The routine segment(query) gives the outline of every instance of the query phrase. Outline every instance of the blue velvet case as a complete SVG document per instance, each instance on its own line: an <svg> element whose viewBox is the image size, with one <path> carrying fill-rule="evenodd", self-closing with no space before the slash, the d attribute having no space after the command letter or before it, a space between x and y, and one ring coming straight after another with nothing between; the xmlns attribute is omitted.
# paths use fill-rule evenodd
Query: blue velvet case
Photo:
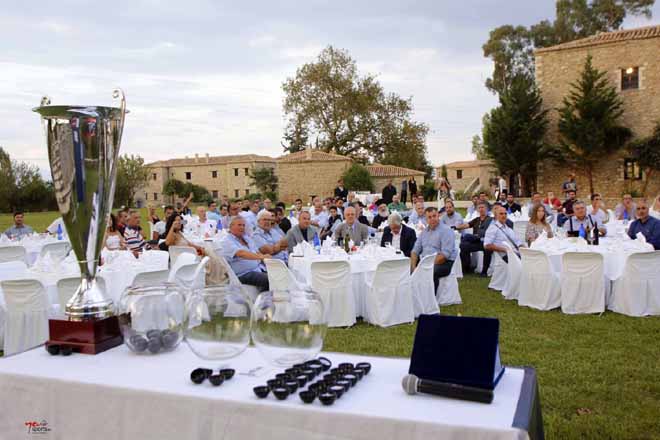
<svg viewBox="0 0 660 440"><path fill-rule="evenodd" d="M494 390L505 370L500 361L499 348L499 320L492 318L447 316L441 315L420 315L413 346L409 373L423 379L452 383Z"/></svg>

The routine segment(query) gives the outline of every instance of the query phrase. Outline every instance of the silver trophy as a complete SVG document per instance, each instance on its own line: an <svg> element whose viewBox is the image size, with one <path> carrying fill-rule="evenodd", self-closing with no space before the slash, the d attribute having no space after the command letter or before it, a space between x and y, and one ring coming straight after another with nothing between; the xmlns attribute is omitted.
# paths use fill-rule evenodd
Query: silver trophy
<svg viewBox="0 0 660 440"><path fill-rule="evenodd" d="M119 152L126 110L124 93L118 89L113 92L113 98L120 100L119 107L80 106L70 105L52 106L48 97L42 98L41 106L32 110L40 114L45 130L51 171L57 203L72 247L81 270L81 284L74 295L66 304L65 315L69 321L80 321L97 320L113 316L114 309L112 300L106 297L95 278L108 218L113 202Z"/></svg>

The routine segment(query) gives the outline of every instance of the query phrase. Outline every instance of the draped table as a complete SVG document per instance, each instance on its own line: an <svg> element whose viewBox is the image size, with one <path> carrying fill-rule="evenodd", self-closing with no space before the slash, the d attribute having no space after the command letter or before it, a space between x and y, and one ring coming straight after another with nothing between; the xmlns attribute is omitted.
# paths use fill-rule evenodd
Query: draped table
<svg viewBox="0 0 660 440"><path fill-rule="evenodd" d="M303 404L297 394L279 402L271 395L265 399L258 399L252 392L253 386L262 385L277 372L267 365L256 349L250 348L240 356L225 363L238 371L235 377L216 388L209 384L195 385L189 379L190 370L201 366L218 368L221 363L199 361L185 345L172 352L153 356L132 354L124 345L95 356L75 354L71 357L51 356L41 347L0 361L0 414L0 432L9 439L35 438L27 434L26 421L44 422L50 431L38 436L42 439L86 440L96 438L179 440L184 439L264 439L277 440L306 439L378 439L425 440L438 438L516 440L544 438L536 377L532 368L507 368L495 391L494 401L490 405L423 395L408 396L402 389L401 380L408 370L409 359L372 357L335 353L324 353L333 363L366 361L372 364L372 372L332 406L326 408L317 400L311 405Z"/></svg>
<svg viewBox="0 0 660 440"><path fill-rule="evenodd" d="M57 238L49 234L32 234L22 238L21 240L9 240L3 234L0 240L0 246L14 246L18 245L23 246L26 250L26 259L28 265L33 265L37 260L44 245L52 243L58 242Z"/></svg>

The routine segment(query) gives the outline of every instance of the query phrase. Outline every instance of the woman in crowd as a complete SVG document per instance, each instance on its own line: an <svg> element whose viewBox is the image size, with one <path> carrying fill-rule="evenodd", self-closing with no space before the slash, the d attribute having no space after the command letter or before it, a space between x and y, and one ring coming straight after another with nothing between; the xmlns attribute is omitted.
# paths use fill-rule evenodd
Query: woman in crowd
<svg viewBox="0 0 660 440"><path fill-rule="evenodd" d="M532 212L536 215L530 215L530 219L525 234L526 240L529 246L534 241L545 231L548 238L552 238L553 234L551 226L546 222L546 212L545 207L541 204L535 204L532 209Z"/></svg>
<svg viewBox="0 0 660 440"><path fill-rule="evenodd" d="M123 235L119 232L117 218L112 214L110 214L105 235L103 242L105 246L108 250L126 250L126 244Z"/></svg>
<svg viewBox="0 0 660 440"><path fill-rule="evenodd" d="M444 205L443 201L447 198L451 198L451 186L449 182L445 177L441 177L436 187L438 191L438 203Z"/></svg>
<svg viewBox="0 0 660 440"><path fill-rule="evenodd" d="M656 218L660 219L660 195L657 195L655 199L650 208L649 213L652 216Z"/></svg>

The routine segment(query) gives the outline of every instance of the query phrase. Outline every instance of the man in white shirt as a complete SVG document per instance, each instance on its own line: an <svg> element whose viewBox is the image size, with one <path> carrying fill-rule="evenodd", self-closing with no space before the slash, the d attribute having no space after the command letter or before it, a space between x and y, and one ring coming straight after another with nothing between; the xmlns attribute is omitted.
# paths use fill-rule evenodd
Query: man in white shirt
<svg viewBox="0 0 660 440"><path fill-rule="evenodd" d="M587 214L595 218L601 223L606 223L609 219L609 215L605 210L602 205L602 198L599 193L595 193L591 195L591 204L587 208Z"/></svg>
<svg viewBox="0 0 660 440"><path fill-rule="evenodd" d="M200 205L197 209L198 220L197 227L196 231L200 236L208 238L215 236L217 231L217 221L214 221L207 218L206 208Z"/></svg>
<svg viewBox="0 0 660 440"><path fill-rule="evenodd" d="M313 207L311 211L311 224L316 227L322 230L327 226L328 222L328 212L325 211L321 200L319 196L313 198Z"/></svg>
<svg viewBox="0 0 660 440"><path fill-rule="evenodd" d="M454 210L456 209L452 200L445 200L445 213L441 219L441 222L453 229L455 229L461 225L465 223L460 213Z"/></svg>
<svg viewBox="0 0 660 440"><path fill-rule="evenodd" d="M524 246L517 236L513 229L506 225L507 216L507 212L502 206L496 205L493 209L494 218L487 230L484 237L484 249L493 252L498 252L504 261L508 263L507 254L506 256L507 249L504 245L504 243L514 248L514 252L518 253L519 247Z"/></svg>
<svg viewBox="0 0 660 440"><path fill-rule="evenodd" d="M424 202L420 201L416 201L414 206L414 210L411 214L408 219L408 225L415 226L420 223L426 227L426 216L424 210L425 210L424 206Z"/></svg>

